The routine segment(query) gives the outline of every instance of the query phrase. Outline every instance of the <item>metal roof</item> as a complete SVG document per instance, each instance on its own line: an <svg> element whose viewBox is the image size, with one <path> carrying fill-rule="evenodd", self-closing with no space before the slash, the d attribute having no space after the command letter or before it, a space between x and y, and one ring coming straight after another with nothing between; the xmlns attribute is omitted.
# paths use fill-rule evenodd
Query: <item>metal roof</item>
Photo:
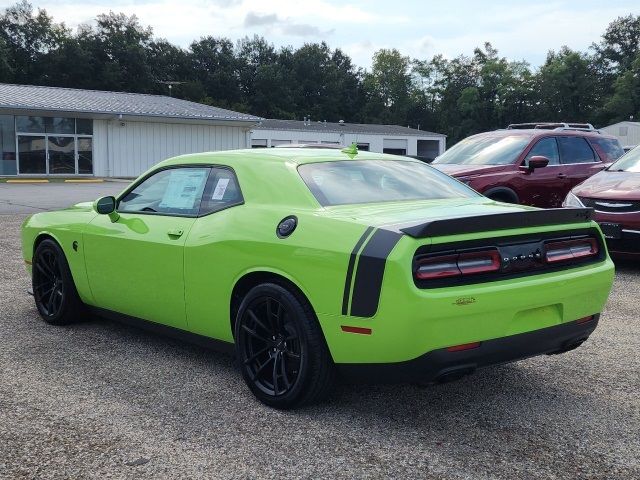
<svg viewBox="0 0 640 480"><path fill-rule="evenodd" d="M192 120L240 121L253 122L259 121L260 117L188 101L166 96L145 94L76 89L55 87L6 84L0 84L0 108L18 110L41 110L102 115L106 114L127 116L158 117Z"/></svg>
<svg viewBox="0 0 640 480"><path fill-rule="evenodd" d="M280 130L310 132L325 132L338 133L361 134L393 135L408 136L434 136L445 137L447 135L395 125L342 123L311 121L284 120L270 119L262 119L259 124L252 128L255 130Z"/></svg>

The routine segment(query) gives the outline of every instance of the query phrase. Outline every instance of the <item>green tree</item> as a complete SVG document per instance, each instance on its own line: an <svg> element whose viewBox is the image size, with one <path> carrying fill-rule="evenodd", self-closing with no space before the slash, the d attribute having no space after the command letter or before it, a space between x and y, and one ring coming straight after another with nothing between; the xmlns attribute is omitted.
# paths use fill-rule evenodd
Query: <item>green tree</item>
<svg viewBox="0 0 640 480"><path fill-rule="evenodd" d="M193 42L190 47L190 64L195 79L200 82L207 96L199 101L227 108L242 108L242 100L239 82L239 63L235 53L233 43L227 39L208 36Z"/></svg>
<svg viewBox="0 0 640 480"><path fill-rule="evenodd" d="M591 119L602 99L598 96L597 83L597 77L592 58L586 54L574 51L564 46L559 52L549 51L545 64L541 67L536 79L537 83L537 95L540 102L539 111L547 121L587 121Z"/></svg>
<svg viewBox="0 0 640 480"><path fill-rule="evenodd" d="M402 55L397 49L382 49L374 53L371 70L365 73L363 86L367 100L365 111L366 118L383 123L404 124L409 110L413 83L411 72L411 61L409 57Z"/></svg>
<svg viewBox="0 0 640 480"><path fill-rule="evenodd" d="M6 67L5 72L12 72L12 80L17 83L43 83L43 76L46 71L43 60L47 53L58 48L70 34L69 30L62 24L56 24L45 10L39 9L36 14L31 5L24 0L6 9L4 13L0 18L0 37L3 42Z"/></svg>
<svg viewBox="0 0 640 480"><path fill-rule="evenodd" d="M610 123L619 121L628 120L631 118L640 119L640 52L627 70L614 81L613 93L604 106L604 112Z"/></svg>

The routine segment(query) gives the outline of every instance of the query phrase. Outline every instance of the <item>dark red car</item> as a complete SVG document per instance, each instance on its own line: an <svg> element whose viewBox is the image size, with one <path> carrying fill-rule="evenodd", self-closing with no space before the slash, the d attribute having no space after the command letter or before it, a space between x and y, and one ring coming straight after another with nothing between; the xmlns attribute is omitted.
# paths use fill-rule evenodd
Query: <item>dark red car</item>
<svg viewBox="0 0 640 480"><path fill-rule="evenodd" d="M464 139L433 161L431 165L465 183L484 195L495 200L541 207L560 207L564 198L572 188L603 169L625 153L616 137L601 134L589 124L563 124L524 124L510 125L508 129L482 133Z"/></svg>
<svg viewBox="0 0 640 480"><path fill-rule="evenodd" d="M633 255L640 259L640 147L637 147L605 170L593 176L573 189L566 198L562 206L573 207L591 207L595 209L595 220L599 223L606 238L610 253L621 255Z"/></svg>

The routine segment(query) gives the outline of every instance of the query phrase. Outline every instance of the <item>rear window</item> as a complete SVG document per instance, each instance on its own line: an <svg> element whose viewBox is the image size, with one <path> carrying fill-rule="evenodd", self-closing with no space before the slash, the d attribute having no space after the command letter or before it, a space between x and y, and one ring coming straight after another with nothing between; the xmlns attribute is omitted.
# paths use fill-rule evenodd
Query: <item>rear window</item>
<svg viewBox="0 0 640 480"><path fill-rule="evenodd" d="M594 145L600 157L605 161L613 162L625 154L624 150L617 139L607 138L591 138L591 141Z"/></svg>
<svg viewBox="0 0 640 480"><path fill-rule="evenodd" d="M435 159L432 163L437 164L504 165L514 163L520 154L531 141L531 135L520 134L518 135L480 135L467 138L461 141L448 150L442 155Z"/></svg>
<svg viewBox="0 0 640 480"><path fill-rule="evenodd" d="M345 161L305 164L298 167L299 174L320 204L324 206L381 202L474 197L480 195L448 176L421 162L382 160L367 160L365 161Z"/></svg>

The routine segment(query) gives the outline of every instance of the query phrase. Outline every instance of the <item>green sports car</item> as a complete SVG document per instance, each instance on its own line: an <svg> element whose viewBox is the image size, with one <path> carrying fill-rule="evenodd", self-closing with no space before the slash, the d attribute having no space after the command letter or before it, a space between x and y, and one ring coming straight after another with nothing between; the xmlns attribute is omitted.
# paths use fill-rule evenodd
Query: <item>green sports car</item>
<svg viewBox="0 0 640 480"><path fill-rule="evenodd" d="M59 211L34 214L22 227L23 256L32 278L35 302L42 319L53 325L69 324L90 313L124 320L183 338L234 351L246 384L261 401L276 408L291 408L322 399L339 375L357 381L437 383L461 377L478 368L542 354L562 353L577 347L594 331L613 282L614 269L598 226L591 219L590 208L544 210L492 201L426 164L413 159L346 149L285 148L264 150L244 150L186 155L166 160L145 173L116 198L106 197Z"/></svg>

